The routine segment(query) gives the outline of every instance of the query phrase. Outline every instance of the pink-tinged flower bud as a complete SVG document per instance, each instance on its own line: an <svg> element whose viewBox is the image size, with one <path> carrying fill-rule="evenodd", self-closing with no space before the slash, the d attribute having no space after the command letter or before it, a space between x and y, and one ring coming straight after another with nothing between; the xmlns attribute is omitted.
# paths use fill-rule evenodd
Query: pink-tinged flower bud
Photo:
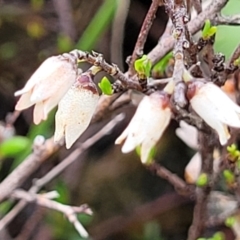
<svg viewBox="0 0 240 240"><path fill-rule="evenodd" d="M221 145L225 145L230 137L230 134L228 130L228 126L238 128L240 128L240 107L233 102L219 87L210 82L206 83L195 81L197 82L191 82L189 86L187 95L190 101L192 107L197 114L212 128L217 132Z"/></svg>
<svg viewBox="0 0 240 240"><path fill-rule="evenodd" d="M122 151L123 153L127 153L133 150L138 146L142 147L141 148L140 156L143 163L147 163L149 155L151 150L156 144L162 135L169 123L171 118L171 111L169 105L169 98L167 94L163 92L155 92L149 96L145 96L140 103L137 109L135 114L127 127L121 135L116 139L115 144L121 144L125 139L125 143L123 144Z"/></svg>
<svg viewBox="0 0 240 240"><path fill-rule="evenodd" d="M33 120L35 124L39 124L42 120L46 120L48 114L58 103L62 97L63 97L74 82L77 76L77 63L72 60L66 53L63 57L62 55L50 57L44 61L31 77L26 84L22 90L15 92L15 96L21 96L19 100L16 105L15 109L20 111L29 107L35 104Z"/></svg>
<svg viewBox="0 0 240 240"><path fill-rule="evenodd" d="M59 103L57 112L55 118L55 128L54 141L56 142L60 141L65 136L66 148L69 149L73 144L80 136L86 129L90 123L92 117L96 108L99 99L99 95L96 87L92 80L92 76L88 73L83 73L85 74L80 75L75 82L62 99Z"/></svg>

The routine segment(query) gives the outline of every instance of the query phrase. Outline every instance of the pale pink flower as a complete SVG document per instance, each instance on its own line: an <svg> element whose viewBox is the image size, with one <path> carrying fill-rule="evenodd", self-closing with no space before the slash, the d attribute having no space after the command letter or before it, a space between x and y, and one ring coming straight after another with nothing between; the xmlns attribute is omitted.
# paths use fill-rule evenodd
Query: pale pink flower
<svg viewBox="0 0 240 240"><path fill-rule="evenodd" d="M230 132L229 134L228 126L236 128L240 128L240 107L233 102L219 87L214 84L210 82L206 83L198 81L190 83L187 94L191 105L195 112L212 128L217 132L221 145L225 145L230 137Z"/></svg>
<svg viewBox="0 0 240 240"><path fill-rule="evenodd" d="M62 99L59 103L57 112L55 116L55 128L54 141L56 142L60 141L65 136L66 148L69 149L72 145L80 136L86 129L90 123L92 117L97 105L99 99L99 95L97 89L95 85L92 81L89 73L85 73L80 75L75 82Z"/></svg>
<svg viewBox="0 0 240 240"><path fill-rule="evenodd" d="M164 92L155 92L149 96L145 96L140 103L137 109L135 114L127 127L121 135L116 139L115 144L121 144L125 139L125 143L123 144L122 151L123 153L127 153L133 150L140 145L141 148L140 155L142 163L147 163L149 156L150 152L155 145L161 137L164 131L168 125L170 121L171 117L171 111L169 105L169 99L168 95Z"/></svg>
<svg viewBox="0 0 240 240"><path fill-rule="evenodd" d="M20 111L29 107L35 104L33 118L35 124L39 124L42 120L46 120L48 113L57 105L60 100L65 94L74 82L76 78L77 74L77 63L73 62L67 54L63 55L50 57L44 61L31 77L26 84L22 90L15 92L15 96L21 96L19 100L16 105L15 109Z"/></svg>

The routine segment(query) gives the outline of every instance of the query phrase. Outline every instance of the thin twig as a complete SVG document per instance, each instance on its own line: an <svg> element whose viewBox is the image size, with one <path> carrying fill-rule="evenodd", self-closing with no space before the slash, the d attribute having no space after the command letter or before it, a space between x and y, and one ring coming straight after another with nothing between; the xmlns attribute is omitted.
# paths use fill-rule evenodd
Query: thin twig
<svg viewBox="0 0 240 240"><path fill-rule="evenodd" d="M119 114L98 132L88 139L83 143L67 157L40 179L35 180L32 186L29 190L30 193L37 193L42 187L48 183L62 172L80 156L83 152L85 150L91 146L104 136L104 135L109 134L110 131L116 126L118 122L122 121L123 117L124 117L123 114ZM7 214L0 220L0 231L10 223L22 209L26 206L27 202L26 201L22 200ZM11 186L8 187L12 188Z"/></svg>
<svg viewBox="0 0 240 240"><path fill-rule="evenodd" d="M125 88L139 90L141 91L141 87L138 82L138 81L133 80L128 77L121 71L120 70L117 65L113 64L112 65L106 62L104 59L102 54L94 52L90 53L75 49L69 53L66 54L69 58L69 54L81 61L86 61L95 66L97 66L101 68L107 73L120 81ZM64 53L63 56L65 55Z"/></svg>
<svg viewBox="0 0 240 240"><path fill-rule="evenodd" d="M194 34L201 29L204 24L205 20L208 19L212 20L219 11L225 6L228 1L229 0L216 0L211 2L207 9L200 13L197 17L192 20L187 24L189 32L192 34ZM148 57L151 61L153 65L154 64L157 63L160 59L173 49L174 45L174 38L170 35L168 38L163 41L159 41L158 43L152 50L148 55Z"/></svg>
<svg viewBox="0 0 240 240"><path fill-rule="evenodd" d="M134 73L134 63L137 59L143 55L144 46L149 32L155 17L155 15L158 9L160 0L153 0L151 5L145 18L143 23L134 49L130 60L129 69L129 74L131 77Z"/></svg>
<svg viewBox="0 0 240 240"><path fill-rule="evenodd" d="M240 24L240 14L235 15L231 16L224 16L220 14L217 14L215 18L214 17L214 22L219 25L224 25L239 26Z"/></svg>
<svg viewBox="0 0 240 240"><path fill-rule="evenodd" d="M85 238L89 236L88 233L79 221L77 217L77 213L85 213L89 214L90 213L88 208L86 208L86 206L75 207L68 205L63 204L52 200L40 195L41 194L35 194L27 192L23 190L15 190L11 196L12 197L18 199L22 199L27 202L34 202L39 205L47 208L55 210L61 212L68 218L69 222L73 224L79 235Z"/></svg>
<svg viewBox="0 0 240 240"><path fill-rule="evenodd" d="M182 195L186 195L191 198L194 198L195 196L194 188L193 188L190 186L183 180L175 174L174 174L159 164L155 162L154 162L147 168L156 174L158 176L166 180L171 184L173 185L176 191Z"/></svg>
<svg viewBox="0 0 240 240"><path fill-rule="evenodd" d="M213 153L214 149L212 138L208 135L204 133L200 132L199 135L199 143L202 162L202 173L207 174L208 180L208 181L207 185L201 188L198 188L196 192L196 204L194 208L193 219L192 224L189 230L188 236L188 240L195 240L200 237L203 232L205 225L207 214L207 202L211 189L209 182L210 177L212 176L213 170Z"/></svg>

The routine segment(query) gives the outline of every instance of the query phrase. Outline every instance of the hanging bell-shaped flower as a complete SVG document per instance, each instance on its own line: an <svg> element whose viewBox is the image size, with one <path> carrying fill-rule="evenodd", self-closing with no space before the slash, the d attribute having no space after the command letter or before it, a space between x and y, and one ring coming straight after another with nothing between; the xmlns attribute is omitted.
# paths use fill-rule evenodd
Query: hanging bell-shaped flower
<svg viewBox="0 0 240 240"><path fill-rule="evenodd" d="M42 120L46 120L48 113L57 105L60 100L65 94L74 82L77 76L77 63L75 59L73 59L71 55L64 54L66 55L62 55L50 57L44 61L31 77L26 84L22 90L15 92L15 96L21 96L19 100L16 105L15 109L20 111L24 109L28 108L35 104L34 110L34 114L33 119L35 124L39 124Z"/></svg>
<svg viewBox="0 0 240 240"><path fill-rule="evenodd" d="M170 121L171 117L171 111L169 105L169 99L168 95L164 92L155 92L149 96L145 96L140 103L137 109L135 114L127 127L124 131L116 140L115 144L121 144L125 139L125 143L123 144L122 151L123 153L127 153L133 150L140 145L141 149L140 154L142 163L147 163L150 153L152 149L156 144L161 137L164 131L168 125Z"/></svg>
<svg viewBox="0 0 240 240"><path fill-rule="evenodd" d="M65 136L66 148L69 149L73 144L80 136L86 129L90 123L91 119L93 115L99 99L98 91L92 79L92 75L89 71L78 76L75 82L62 99L59 103L57 112L55 116L55 128L54 141L56 142L60 141Z"/></svg>
<svg viewBox="0 0 240 240"><path fill-rule="evenodd" d="M214 84L210 82L207 83L199 81L196 81L189 84L188 88L187 95L190 101L190 103L195 112L212 128L217 132L221 145L225 145L230 137L230 132L229 134L228 126L236 128L240 128L240 107L233 102L219 87Z"/></svg>

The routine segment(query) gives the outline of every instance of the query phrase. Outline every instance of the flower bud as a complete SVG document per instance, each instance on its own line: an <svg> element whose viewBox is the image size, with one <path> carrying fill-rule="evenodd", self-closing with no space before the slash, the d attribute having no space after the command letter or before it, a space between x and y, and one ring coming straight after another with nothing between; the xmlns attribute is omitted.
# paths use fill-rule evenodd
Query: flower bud
<svg viewBox="0 0 240 240"><path fill-rule="evenodd" d="M90 122L98 102L99 96L97 89L95 85L92 80L92 76L88 71L78 77L75 82L62 99L59 103L57 112L55 116L55 128L54 141L56 142L60 141L62 137L65 137L66 147L68 150L73 144L87 128Z"/></svg>
<svg viewBox="0 0 240 240"><path fill-rule="evenodd" d="M225 145L230 137L230 134L228 130L228 126L238 128L240 128L240 107L233 102L219 87L210 82L206 83L196 81L189 84L187 95L190 101L190 103L195 112L212 128L217 132L221 145Z"/></svg>
<svg viewBox="0 0 240 240"><path fill-rule="evenodd" d="M65 94L74 82L76 78L77 74L77 63L73 62L68 55L65 54L63 57L62 55L50 57L44 61L31 77L26 84L22 90L15 92L15 96L21 96L19 100L16 105L15 109L20 111L24 109L28 108L35 104L33 120L35 124L39 124L42 120L46 120L48 113L57 105L60 100Z"/></svg>
<svg viewBox="0 0 240 240"><path fill-rule="evenodd" d="M125 139L125 143L123 144L122 151L123 153L127 153L133 150L138 146L141 146L140 156L143 163L147 163L149 155L151 150L156 144L162 135L169 123L171 118L171 111L169 105L169 98L167 94L163 92L155 92L149 96L145 96L140 103L137 109L135 114L127 127L121 135L116 139L115 144L121 144Z"/></svg>

